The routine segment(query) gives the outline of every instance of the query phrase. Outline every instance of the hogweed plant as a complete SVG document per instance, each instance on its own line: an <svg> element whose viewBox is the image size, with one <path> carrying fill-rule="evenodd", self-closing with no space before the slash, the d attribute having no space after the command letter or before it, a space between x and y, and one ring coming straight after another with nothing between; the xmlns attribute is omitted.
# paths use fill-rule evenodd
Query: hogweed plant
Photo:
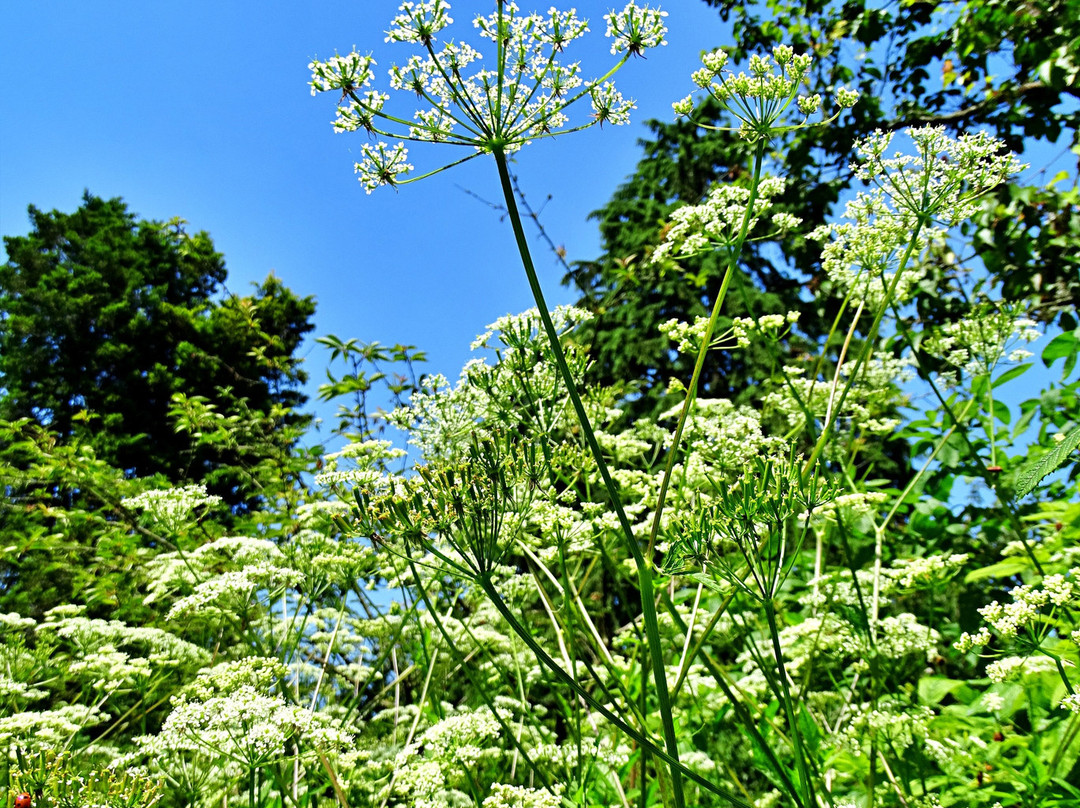
<svg viewBox="0 0 1080 808"><path fill-rule="evenodd" d="M842 302L829 343L840 345L829 379L826 354L808 366L781 363L778 381L757 410L696 396L708 351L741 349L753 338L779 347L798 314L736 319L730 334L715 334L745 244L794 231L801 222L772 208L786 182L764 174L771 139L794 128L828 125L857 100L853 92L837 89L834 111L821 116L823 99L800 94L812 60L785 47L751 58L747 73L728 71L726 51L708 53L692 79L726 110L747 146L750 169L746 185L716 185L701 202L678 209L651 258L662 265L714 250L726 267L709 318L664 326L680 351L696 356L692 378L672 385L683 401L655 421L623 425L616 392L583 385L587 351L573 341L574 310L548 312L518 214L506 158L530 141L607 122L626 123L631 106L609 81L630 58L663 43L663 12L629 5L604 17L617 64L596 80L583 80L579 64L559 61L565 48L589 29L574 11L524 15L513 2L473 21L495 61L456 39L437 44L451 23L449 3L403 3L386 39L420 46L421 54L389 69L389 86L423 102L411 118L373 85L375 60L357 53L312 63L312 92L341 93L335 129L399 140L366 145L356 169L367 193L432 175L413 176L405 142L458 145L472 153L435 171L491 154L537 309L496 323L473 346L495 351L494 362L471 361L455 386L439 376L392 416L423 453L411 475L390 474L357 456L358 470L324 477L355 504L340 529L371 540L392 569L386 580L418 594L415 622L427 632L425 696L440 653L448 655L472 690L461 748L448 748L434 727L421 736L415 723L392 771L369 766L386 783L382 805L395 795L422 806L472 800L482 806L633 803L824 806L945 804L963 792L911 769L911 755L951 776L962 743L939 741L944 713L891 689L942 657L945 639L934 625L935 589L953 580L969 555L949 553L904 558L885 543L978 407L986 383L967 401L947 401L951 421L902 490L870 490L858 471L869 440L891 436L899 426L897 381L913 366L930 375L901 312L916 292L932 250L978 209L981 197L1023 167L982 133L951 138L935 126L906 131L911 150L890 152L894 135L880 133L859 144L853 172L870 187L848 203L845 220L819 229L828 292ZM568 740L554 743L536 700L548 681ZM923 345L960 363L960 326ZM572 125L569 107L588 97L593 119ZM856 544L869 534L871 570L861 569ZM626 623L613 633L597 600ZM692 120L696 102L688 96L673 107ZM922 598L932 610L921 617L903 608ZM1073 597L1071 585L1055 588L1056 607ZM898 337L879 338L889 313ZM513 635L492 634L492 621L508 624ZM734 720L735 735L717 723L721 714ZM908 349L885 353L901 337Z"/></svg>
<svg viewBox="0 0 1080 808"><path fill-rule="evenodd" d="M390 808L722 805L749 808L1029 808L1078 804L1080 760L1080 514L1075 476L1054 475L1080 444L1080 382L1070 381L1080 350L1076 332L1057 334L1040 356L1047 369L1064 358L1062 379L1016 407L1001 388L1033 370L1040 331L1027 300L1003 301L991 274L965 271L965 220L1021 165L990 137L926 127L872 137L857 145L852 173L865 184L827 225L807 234L821 246L815 314L833 323L815 355L790 349L804 322L796 312L726 316L748 245L797 235L803 224L779 208L788 183L767 173L775 138L795 128L829 126L856 98L841 88L830 101L803 93L812 61L784 46L733 71L724 50L708 53L690 81L723 108L745 148L748 171L678 208L644 258L671 274L706 252L722 271L708 316L675 318L659 329L695 367L690 378L672 380L654 418L628 419L626 387L591 384L580 308L546 308L509 179L508 158L531 141L627 119L632 106L611 83L618 68L664 43L664 12L631 4L604 17L613 65L593 80L569 54L590 25L573 10L528 14L506 1L473 20L483 48L452 37L449 3L404 2L386 38L415 50L379 87L375 59L356 52L312 64L312 89L338 97L337 130L371 136L356 171L365 190L406 186L434 172L413 173L411 143L461 147L447 167L491 156L537 308L490 324L458 378L415 376L413 348L326 338L322 341L347 368L321 392L351 403L338 413L339 451L291 450L248 472L259 481L262 505L250 513L228 512L200 481L139 480L28 424L1 422L5 486L29 505L4 510L9 555L36 544L51 548L42 588L86 579L83 559L115 572L30 615L0 614L0 740L9 750L3 781L16 805L325 806ZM776 360L749 404L702 393L707 358L753 349ZM194 442L219 449L250 438L251 425L186 399L173 412ZM106 617L118 581L140 595L119 620ZM363 410L380 379L396 407L377 417ZM917 318L932 294L949 314L928 326ZM382 423L402 429L415 453L382 439ZM695 120L693 96L675 103L676 114Z"/></svg>
<svg viewBox="0 0 1080 808"><path fill-rule="evenodd" d="M473 153L449 165L456 165L482 154L490 154L496 162L506 206L533 296L556 362L635 559L653 657L653 670L663 718L666 755L671 758L673 794L678 808L684 804L675 733L662 670L651 573L633 534L567 364L530 254L509 173L507 156L533 140L605 123L627 124L633 103L624 99L609 80L628 60L664 43L666 12L629 3L620 11L605 15L606 34L614 39L610 51L619 61L598 79L583 80L578 63L564 65L557 58L572 41L588 32L587 24L572 11L550 10L547 15L521 14L516 3L498 3L493 14L474 18L474 27L495 46L494 64L468 73L469 66L483 57L468 44L450 41L435 51L436 36L451 23L448 2L403 3L386 40L419 44L425 53L390 69L390 86L396 90L410 92L433 106L415 112L416 125L384 108L390 97L375 90L360 94L371 83L374 59L354 53L312 65L312 92L338 91L351 103L339 107L335 128L393 137L387 126L406 127L397 145L364 146L365 160L356 165L367 192L383 184L396 185L412 170L403 140L451 144L469 147ZM591 120L570 127L567 111L587 96L592 110ZM490 581L482 578L481 585L491 587Z"/></svg>

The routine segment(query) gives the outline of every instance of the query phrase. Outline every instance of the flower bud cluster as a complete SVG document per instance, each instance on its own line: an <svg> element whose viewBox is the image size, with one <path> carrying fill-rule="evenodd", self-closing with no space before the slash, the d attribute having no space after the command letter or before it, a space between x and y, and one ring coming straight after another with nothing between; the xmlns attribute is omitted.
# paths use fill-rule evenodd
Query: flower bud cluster
<svg viewBox="0 0 1080 808"><path fill-rule="evenodd" d="M772 341L779 341L788 331L790 326L795 324L800 316L800 312L790 310L786 315L776 314L763 315L755 320L753 318L737 317L733 319L732 330L739 347L749 347L751 334L756 333L763 337Z"/></svg>

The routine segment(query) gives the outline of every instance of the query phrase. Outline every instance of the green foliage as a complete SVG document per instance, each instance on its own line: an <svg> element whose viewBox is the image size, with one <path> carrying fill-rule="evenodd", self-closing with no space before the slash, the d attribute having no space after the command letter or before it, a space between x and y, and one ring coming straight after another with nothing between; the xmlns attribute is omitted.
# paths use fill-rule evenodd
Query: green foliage
<svg viewBox="0 0 1080 808"><path fill-rule="evenodd" d="M1076 426L1069 434L1063 436L1059 444L1043 456L1032 462L1026 464L1017 473L1015 496L1020 497L1026 496L1047 476L1064 463L1069 456L1080 444L1080 426Z"/></svg>
<svg viewBox="0 0 1080 808"><path fill-rule="evenodd" d="M97 457L135 477L162 474L170 480L202 479L213 472L212 486L236 508L251 507L259 496L235 468L259 461L252 447L193 447L189 436L172 428L169 416L175 394L204 397L221 412L243 406L268 416L275 407L282 426L304 424L296 409L304 400L297 387L306 379L294 354L311 326L314 301L298 298L271 275L249 296L214 299L226 277L224 262L206 233L189 234L179 218L167 223L138 220L120 199L104 200L87 193L75 214L45 213L31 206L32 231L28 236L4 238L9 261L0 270L0 418L31 418L62 439L75 438L94 449Z"/></svg>
<svg viewBox="0 0 1080 808"><path fill-rule="evenodd" d="M108 808L150 808L160 800L161 785L137 774L129 773L119 774L108 768L88 772L69 754L42 753L28 754L18 750L18 768L9 773L16 796L26 793L37 808L74 808L85 805L99 805Z"/></svg>
<svg viewBox="0 0 1080 808"><path fill-rule="evenodd" d="M764 173L770 134L793 148L842 136L768 117L779 73L785 99L806 114L820 102L794 98L806 58L781 47L749 61L757 81L725 71L725 55L707 54L695 80L711 100L678 102L679 114L719 116L716 101L759 123L742 146L747 173L673 211L637 261L619 260L624 275L685 276L670 256L715 268L707 309L696 299L656 331L664 361L693 371L673 407L633 396L634 380L590 381L591 313L572 307L545 309L499 143L494 150L507 208L538 308L491 324L457 381L415 375L416 349L324 337L332 362L321 398L340 402L336 430L350 439L339 451L302 450L288 403L262 408L185 391L169 397L169 425L199 450L246 456L240 470L262 507L238 513L208 488L216 469L182 487L115 467L76 428L61 436L28 418L0 422L7 502L0 528L12 577L4 592L25 614L0 614L0 743L8 746L8 784L60 806L90 801L142 808L157 797L166 805L314 808L319 804L560 808L567 805L891 808L1074 806L1080 793L1080 511L1075 454L1080 407L1075 320L1044 287L960 270L950 254L983 237L985 194L1020 167L992 138L927 127L859 140L853 175L874 185L811 234L821 247L815 333L783 308L763 316L736 269L770 263L753 247L797 226L779 199L785 183ZM865 8L813 8L812 15L841 14L827 30L865 43L873 71L889 25L909 48L934 53L933 3ZM403 6L391 36L429 45L448 20L441 2ZM346 70L371 67L356 54L316 65L315 80L360 101ZM608 21L633 36L662 37L662 17L630 7ZM494 39L501 49L528 30L552 36L577 18L552 12ZM398 182L400 159L368 149L368 185ZM745 392L703 370L712 357L746 370ZM1061 324L1037 357L1020 346L1042 337L1036 317ZM1007 9L974 2L957 13L1007 21ZM381 438L388 424L403 430L415 455ZM396 405L390 413L367 411L376 387ZM111 759L117 775L83 781L62 772L98 772ZM339 114L376 116L378 95ZM1032 254L1059 248L1031 230ZM808 33L774 3L796 40ZM933 94L916 81L914 100L931 105ZM232 311L234 329L261 320ZM29 767L14 749L41 755Z"/></svg>
<svg viewBox="0 0 1080 808"><path fill-rule="evenodd" d="M1076 64L1080 63L1080 47L1069 23L1079 12L1076 0L1037 0L1031 3L985 2L826 3L780 0L752 4L707 0L733 28L735 61L784 43L815 58L805 92L828 92L842 85L858 90L861 101L841 118L842 125L793 131L776 137L769 152L768 170L788 180L785 209L803 219L805 227L778 241L747 247L720 325L723 331L734 317L801 311L799 329L778 347L757 346L741 355L718 353L708 358L699 386L702 395L733 396L745 404L780 361L815 351L837 315L836 300L818 293L824 280L815 246L801 235L824 222L853 180L848 167L854 142L874 132L937 122L953 131L987 129L1021 154L1034 138L1076 147ZM712 308L723 267L715 254L678 262L677 266L648 267L645 261L663 238L665 224L678 205L700 201L715 183L746 183L744 143L736 132L703 128L700 124L730 126L732 122L718 105L706 102L691 121L649 122L652 137L642 143L644 153L635 171L592 218L598 222L603 253L595 260L576 262L564 282L584 291L579 304L598 315L586 328L595 356L592 379L605 384L627 384L641 396L629 402L636 414L657 413L669 378L685 382L692 376L688 357L669 354L657 327L673 316L690 321ZM1076 258L1079 252L1076 188L1057 190L1061 176L1044 189L1007 184L970 227L977 258L1011 299L1040 296L1036 317L1072 328L1072 304L1080 294ZM934 322L948 317L938 295L928 295L917 301L921 315ZM942 266L941 273L959 274L959 266Z"/></svg>

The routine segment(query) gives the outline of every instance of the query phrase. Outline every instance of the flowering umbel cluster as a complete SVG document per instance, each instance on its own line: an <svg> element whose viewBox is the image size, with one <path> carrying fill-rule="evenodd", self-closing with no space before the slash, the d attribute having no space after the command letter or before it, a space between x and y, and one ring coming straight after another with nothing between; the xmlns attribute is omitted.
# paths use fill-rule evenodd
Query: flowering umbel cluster
<svg viewBox="0 0 1080 808"><path fill-rule="evenodd" d="M812 64L811 56L795 53L790 46L780 45L774 48L772 56L751 55L747 71L735 74L726 68L729 55L720 48L702 57L703 67L693 73L692 79L697 86L706 90L740 121L739 134L752 143L766 140L781 131L806 126L809 116L821 110L823 100L819 94L804 95L799 92ZM839 109L826 122L833 120L841 109L853 107L859 97L856 92L842 87L837 90L835 100ZM692 117L694 105L692 95L672 104L677 116ZM793 104L803 120L786 126L781 123Z"/></svg>
<svg viewBox="0 0 1080 808"><path fill-rule="evenodd" d="M949 228L972 216L980 208L979 197L1025 168L1005 147L1004 143L982 133L950 137L941 126L906 129L903 136L912 147L886 155L894 139L894 133L877 132L855 145L859 160L850 167L857 177L872 186L847 203L844 221L818 227L809 237L825 242L821 262L834 289L877 307L887 300L902 302L910 298L925 271L916 259L933 242L943 242Z"/></svg>
<svg viewBox="0 0 1080 808"><path fill-rule="evenodd" d="M948 225L953 225L971 217L980 207L979 197L1014 176L1027 167L1000 141L983 132L962 134L956 138L950 137L943 126L927 126L905 130L913 145L914 154L898 150L886 157L895 133L878 131L855 146L860 159L852 168L857 178L881 188L899 210L915 215L927 215Z"/></svg>
<svg viewBox="0 0 1080 808"><path fill-rule="evenodd" d="M939 333L924 339L923 348L931 355L937 357L953 368L941 371L942 380L949 388L958 385L957 370L969 377L990 376L1000 364L1021 362L1033 355L1018 343L1030 343L1042 337L1036 322L1025 316L1023 307L1010 304L993 304L985 302L973 307L965 318L943 325Z"/></svg>
<svg viewBox="0 0 1080 808"><path fill-rule="evenodd" d="M772 233L755 237L754 240L772 238L789 231L801 224L801 219L785 212L771 212L774 198L783 195L786 185L782 178L766 177L757 186L756 193L737 185L717 184L711 188L705 201L699 205L686 205L674 211L664 240L651 255L651 263L660 263L668 259L691 256L716 249L735 250L741 243L743 233L753 230L760 219L769 214Z"/></svg>
<svg viewBox="0 0 1080 808"><path fill-rule="evenodd" d="M573 131L606 122L618 125L627 123L634 102L623 97L609 79L632 56L664 44L666 12L629 3L621 11L605 14L606 32L612 40L611 53L622 58L599 79L585 80L579 62L564 63L559 58L568 45L589 31L587 20L579 18L575 10L561 11L553 7L545 14L523 14L515 2L498 3L493 14L475 16L473 26L495 49L494 64L483 65L481 52L459 39L437 43L438 36L451 23L450 4L442 0L402 3L385 41L418 44L423 52L389 68L389 88L411 94L421 104L410 120L387 108L390 96L373 88L376 60L356 52L310 63L312 95L322 92L341 93L334 129L340 132L360 130L399 141L365 144L356 170L368 194L381 185L399 185L413 169L405 142L443 143L472 147L474 153L435 171L439 171L484 153L515 151L533 139ZM592 118L573 126L565 110L586 96L591 102Z"/></svg>

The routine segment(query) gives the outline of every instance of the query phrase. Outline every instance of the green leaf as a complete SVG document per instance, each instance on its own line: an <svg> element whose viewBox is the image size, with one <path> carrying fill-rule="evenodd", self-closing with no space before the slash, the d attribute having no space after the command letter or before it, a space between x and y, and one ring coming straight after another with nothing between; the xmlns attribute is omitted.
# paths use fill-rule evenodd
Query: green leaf
<svg viewBox="0 0 1080 808"><path fill-rule="evenodd" d="M965 584L993 578L1007 578L1029 570L1032 566L1027 558L1013 556L995 564L972 571L965 576Z"/></svg>
<svg viewBox="0 0 1080 808"><path fill-rule="evenodd" d="M1027 430L1036 413L1036 408L1028 408L1018 420L1012 431L1012 436L1014 440L1020 435Z"/></svg>
<svg viewBox="0 0 1080 808"><path fill-rule="evenodd" d="M704 585L707 589L720 594L725 594L730 591L730 587L722 585L711 576L703 573L693 573L686 576L688 578Z"/></svg>
<svg viewBox="0 0 1080 808"><path fill-rule="evenodd" d="M1004 402L995 399L993 402L993 414L995 418L1005 424L1009 424L1011 421L1011 413L1008 407Z"/></svg>
<svg viewBox="0 0 1080 808"><path fill-rule="evenodd" d="M967 681L949 679L944 677L928 676L920 679L918 685L919 703L927 705L937 705L947 696L967 686Z"/></svg>
<svg viewBox="0 0 1080 808"><path fill-rule="evenodd" d="M1033 366L1031 363L1025 363L1011 368L1002 374L992 383L992 387L996 388L1021 375Z"/></svg>
<svg viewBox="0 0 1080 808"><path fill-rule="evenodd" d="M1042 358L1047 367L1052 366L1053 362L1058 359L1067 357L1077 350L1077 340L1076 331L1071 332L1065 332L1057 335L1047 344L1042 353Z"/></svg>
<svg viewBox="0 0 1080 808"><path fill-rule="evenodd" d="M1080 425L1072 429L1055 447L1032 463L1025 464L1017 474L1015 496L1019 498L1025 496L1033 490L1037 484L1063 464L1071 453L1080 445Z"/></svg>

